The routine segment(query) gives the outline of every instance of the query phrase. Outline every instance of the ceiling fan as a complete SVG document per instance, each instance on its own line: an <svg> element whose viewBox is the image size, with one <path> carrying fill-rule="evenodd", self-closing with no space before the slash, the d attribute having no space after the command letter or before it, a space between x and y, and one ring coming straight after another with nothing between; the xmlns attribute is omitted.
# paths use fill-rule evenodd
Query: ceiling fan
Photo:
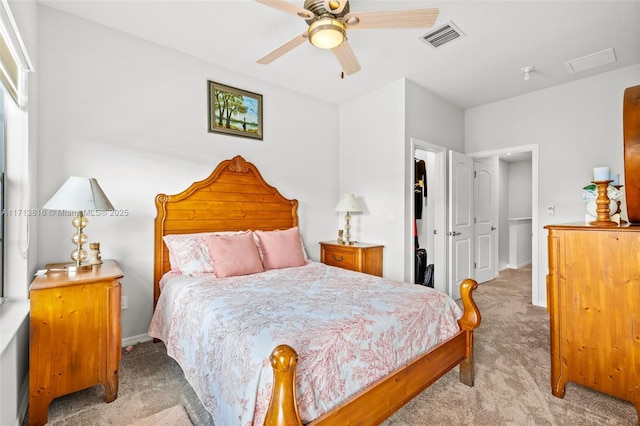
<svg viewBox="0 0 640 426"><path fill-rule="evenodd" d="M261 58L257 62L261 64L268 64L308 40L315 46L322 49L331 49L347 75L353 74L361 69L360 65L347 40L346 31L360 29L422 28L430 28L435 22L440 12L437 8L423 9L359 12L350 12L349 0L305 0L302 9L283 0L255 0L258 2L290 14L303 18L308 23L308 29Z"/></svg>

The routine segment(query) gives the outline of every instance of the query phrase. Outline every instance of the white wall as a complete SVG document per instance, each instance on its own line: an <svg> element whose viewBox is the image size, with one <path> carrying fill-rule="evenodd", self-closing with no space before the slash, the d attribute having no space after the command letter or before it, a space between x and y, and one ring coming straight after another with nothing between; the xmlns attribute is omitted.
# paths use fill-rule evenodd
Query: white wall
<svg viewBox="0 0 640 426"><path fill-rule="evenodd" d="M355 239L366 242L384 244L384 277L409 281L413 258L413 213L410 208L413 195L413 153L411 149L411 138L462 151L464 130L463 111L410 81L402 79L356 99L340 105L340 192L354 192L365 205L365 213L357 216L354 222ZM338 221L338 226L342 226L342 221Z"/></svg>
<svg viewBox="0 0 640 426"><path fill-rule="evenodd" d="M404 276L403 246L404 238L404 149L404 81L400 80L375 91L340 105L339 146L339 193L353 192L358 198L365 212L352 216L351 238L363 242L381 244L385 246L383 253L383 276L402 280ZM343 214L339 214L337 226L342 228L344 224Z"/></svg>
<svg viewBox="0 0 640 426"><path fill-rule="evenodd" d="M534 283L533 302L541 306L546 305L546 291L547 257L546 232L542 227L550 223L584 222L584 206L581 200L582 187L591 180L593 167L604 165L610 166L613 172L623 174L622 100L625 88L640 84L640 64L472 109L465 111L465 152L477 152L533 144L539 144L539 203L538 208L539 228L534 230L539 236L538 282ZM547 216L545 208L553 204L556 209L556 216Z"/></svg>
<svg viewBox="0 0 640 426"><path fill-rule="evenodd" d="M13 301L4 303L2 310L2 320L0 324L0 425L7 426L19 426L24 418L28 403L29 341L29 320L24 308L28 306L29 301ZM7 324L8 320L13 323Z"/></svg>
<svg viewBox="0 0 640 426"><path fill-rule="evenodd" d="M532 263L532 218L515 218L509 220L510 225L509 230L509 268L518 269L524 266Z"/></svg>
<svg viewBox="0 0 640 426"><path fill-rule="evenodd" d="M531 218L532 214L532 160L512 162L500 160L498 177L499 191L499 240L498 271L509 267L514 268L522 262L513 262L512 258L524 256L531 262L531 232L527 235L521 231L520 221L514 229L513 218ZM515 228L520 230L518 237L512 234ZM519 250L514 246L514 242L521 247L526 248ZM531 228L531 219L527 223Z"/></svg>
<svg viewBox="0 0 640 426"><path fill-rule="evenodd" d="M417 85L411 81L407 80L405 90L405 127L408 138L416 138L432 144L440 146L463 153L465 132L464 127L464 111L446 100Z"/></svg>
<svg viewBox="0 0 640 426"><path fill-rule="evenodd" d="M414 254L412 248L412 223L413 213L412 209L413 193L413 152L411 152L411 137L442 147L464 153L464 111L458 107L417 85L407 79L405 89L405 186L405 213L404 250L402 255L404 260L404 280L409 281L410 279ZM447 282L444 288L449 288ZM440 206L434 206L437 210ZM431 258L435 257L433 252Z"/></svg>
<svg viewBox="0 0 640 426"><path fill-rule="evenodd" d="M318 241L334 237L336 220L332 213L338 198L337 150L338 142L338 110L336 106L315 100L131 36L40 5L38 22L40 59L39 86L39 154L38 207L42 206L66 179L71 175L95 177L116 208L127 212L127 216L90 218L86 232L91 242L100 242L103 258L116 258L124 269L123 294L128 296L128 309L122 315L122 338L146 334L152 312L154 198L159 193L175 194L187 188L192 182L206 178L219 162L239 154L258 167L266 181L280 190L285 197L298 199L301 231L311 258L319 259ZM264 95L264 141L207 133L207 79ZM73 248L70 239L74 230L66 217L42 217L37 242L39 264L67 260Z"/></svg>
<svg viewBox="0 0 640 426"><path fill-rule="evenodd" d="M529 159L528 161L508 162L508 185L509 215L510 218L518 218L531 217L532 207L532 163Z"/></svg>

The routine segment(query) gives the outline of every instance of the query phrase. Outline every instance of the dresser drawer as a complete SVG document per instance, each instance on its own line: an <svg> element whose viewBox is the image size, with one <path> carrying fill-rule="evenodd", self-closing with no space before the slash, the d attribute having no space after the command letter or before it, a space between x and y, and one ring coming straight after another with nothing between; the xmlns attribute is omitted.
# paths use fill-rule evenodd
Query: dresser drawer
<svg viewBox="0 0 640 426"><path fill-rule="evenodd" d="M332 248L325 248L324 254L325 264L342 268L352 270L356 270L356 257L357 253L353 251L345 250L339 250L341 249L330 247Z"/></svg>

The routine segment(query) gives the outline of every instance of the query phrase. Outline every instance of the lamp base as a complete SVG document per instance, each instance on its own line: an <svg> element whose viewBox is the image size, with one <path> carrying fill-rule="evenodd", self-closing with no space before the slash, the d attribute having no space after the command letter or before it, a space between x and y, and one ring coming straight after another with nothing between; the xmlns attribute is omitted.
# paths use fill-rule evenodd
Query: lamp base
<svg viewBox="0 0 640 426"><path fill-rule="evenodd" d="M64 269L68 272L73 272L90 270L94 267L93 266L92 264L86 264L76 265L75 263L72 263L65 265Z"/></svg>
<svg viewBox="0 0 640 426"><path fill-rule="evenodd" d="M51 272L75 272L91 270L94 265L90 264L82 264L78 265L75 263L53 263L48 265L47 270Z"/></svg>

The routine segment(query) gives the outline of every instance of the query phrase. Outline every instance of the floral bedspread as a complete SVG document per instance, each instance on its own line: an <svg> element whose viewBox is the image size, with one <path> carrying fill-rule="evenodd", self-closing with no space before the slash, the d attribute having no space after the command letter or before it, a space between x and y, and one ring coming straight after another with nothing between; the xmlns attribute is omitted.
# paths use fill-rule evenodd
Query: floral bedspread
<svg viewBox="0 0 640 426"><path fill-rule="evenodd" d="M272 390L273 376L268 357L278 344L288 344L298 352L297 395L302 421L308 422L327 412L358 391L450 337L459 331L460 309L451 298L428 287L385 279L311 262L305 266L267 271L262 273L238 277L218 278L213 276L189 277L170 272L163 278L161 294L149 330L149 335L166 343L168 355L176 360L217 425L262 425Z"/></svg>

